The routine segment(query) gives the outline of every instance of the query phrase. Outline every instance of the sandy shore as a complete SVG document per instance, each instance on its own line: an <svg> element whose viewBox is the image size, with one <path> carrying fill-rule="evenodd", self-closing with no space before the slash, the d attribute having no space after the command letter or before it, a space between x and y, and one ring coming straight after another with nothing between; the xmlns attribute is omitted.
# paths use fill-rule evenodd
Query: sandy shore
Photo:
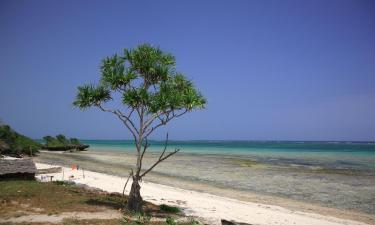
<svg viewBox="0 0 375 225"><path fill-rule="evenodd" d="M364 225L365 223L347 219L343 219L311 213L287 209L282 207L242 201L200 192L193 191L147 182L142 182L142 187L141 192L143 196L144 200L157 204L166 204L178 206L184 210L185 214L200 218L203 221L210 224L220 224L220 219L232 220L260 225L269 225L273 224L284 225L337 225L341 224L350 225ZM72 170L71 168L63 167L63 172L52 174L54 180L70 180L79 184L83 184L110 192L117 192L122 193L123 188L126 178L89 171L77 170ZM37 168L40 169L51 167L52 165L37 163ZM127 194L130 190L130 184L126 189ZM46 175L39 175L38 179ZM73 179L68 177L74 176Z"/></svg>

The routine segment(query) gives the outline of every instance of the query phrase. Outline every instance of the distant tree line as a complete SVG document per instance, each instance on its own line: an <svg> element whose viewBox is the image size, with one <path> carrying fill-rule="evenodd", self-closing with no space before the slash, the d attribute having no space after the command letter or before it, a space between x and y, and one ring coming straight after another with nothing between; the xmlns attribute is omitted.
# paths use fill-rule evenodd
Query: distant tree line
<svg viewBox="0 0 375 225"><path fill-rule="evenodd" d="M60 134L54 137L52 136L47 136L43 137L44 145L42 146L44 150L45 149L53 151L59 151L64 150L62 151L71 150L76 150L80 151L84 150L90 146L86 145L85 145L80 142L77 138L73 138L67 139L64 135Z"/></svg>
<svg viewBox="0 0 375 225"><path fill-rule="evenodd" d="M43 137L43 144L17 132L10 127L10 126L5 124L0 121L0 156L10 156L17 157L30 156L34 156L38 153L40 149L45 149L53 151L68 151L66 150L75 151L83 151L90 146L82 143L76 138L72 138L68 139L62 134L55 136L57 137L47 136Z"/></svg>

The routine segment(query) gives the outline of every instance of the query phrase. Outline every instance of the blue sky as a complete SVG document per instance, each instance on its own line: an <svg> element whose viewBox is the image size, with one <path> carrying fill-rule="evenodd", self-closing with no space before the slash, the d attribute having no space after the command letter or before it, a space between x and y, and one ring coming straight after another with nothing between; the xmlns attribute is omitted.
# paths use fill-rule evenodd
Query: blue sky
<svg viewBox="0 0 375 225"><path fill-rule="evenodd" d="M348 0L300 1L111 1L21 1L1 0L0 8L0 119L20 132L35 138L61 133L86 139L130 139L130 133L111 115L94 110L82 111L73 108L72 103L76 93L76 87L84 83L93 83L99 79L98 67L102 58L146 42L159 46L177 57L177 69L192 79L209 101L206 110L193 112L174 121L154 135L153 139L161 139L168 130L172 139L310 140L375 140L375 1Z"/></svg>

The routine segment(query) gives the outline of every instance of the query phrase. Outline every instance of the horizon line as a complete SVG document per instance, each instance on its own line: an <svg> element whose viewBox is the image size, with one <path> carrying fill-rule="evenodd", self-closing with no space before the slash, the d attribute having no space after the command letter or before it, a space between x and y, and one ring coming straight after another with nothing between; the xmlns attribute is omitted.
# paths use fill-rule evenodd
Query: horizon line
<svg viewBox="0 0 375 225"><path fill-rule="evenodd" d="M190 142L188 141L195 142L203 141L214 142L231 142L229 141L236 142L316 142L335 143L371 143L375 144L375 140L368 141L364 140L361 141L357 140L291 140L263 139L213 139L170 139L167 141L185 141ZM78 140L85 141L135 141L132 139L80 139ZM149 141L165 142L165 139L149 139ZM40 138L36 138L38 139L33 139L36 140L44 140Z"/></svg>

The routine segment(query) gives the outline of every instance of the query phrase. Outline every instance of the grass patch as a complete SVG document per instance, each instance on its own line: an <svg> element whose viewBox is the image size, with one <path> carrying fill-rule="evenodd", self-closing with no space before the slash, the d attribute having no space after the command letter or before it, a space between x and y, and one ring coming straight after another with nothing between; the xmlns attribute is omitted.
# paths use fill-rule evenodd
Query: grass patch
<svg viewBox="0 0 375 225"><path fill-rule="evenodd" d="M66 212L100 212L107 209L111 209L118 210L123 208L123 200L121 194L104 192L95 190L88 190L70 183L62 182L51 182L43 183L35 181L0 181L0 218L7 219L27 215L37 214L54 215ZM166 205L155 205L145 201L143 210L145 214L135 215L127 211L123 211L124 217L133 218L127 221L123 219L92 219L88 220L68 219L64 219L62 224L66 225L81 224L90 224L97 225L101 224L116 225L126 224L131 225L157 225L174 224L172 220L167 218L176 216L182 211L179 208ZM156 222L150 220L150 216L152 217L165 218L165 220ZM181 225L197 225L189 221L188 223L178 223ZM37 223L27 223L30 224L39 224Z"/></svg>
<svg viewBox="0 0 375 225"><path fill-rule="evenodd" d="M166 220L166 224L169 225L178 225L178 224L175 219L171 217L167 217Z"/></svg>
<svg viewBox="0 0 375 225"><path fill-rule="evenodd" d="M49 214L49 215L56 214L63 212L72 212L74 211L91 212L103 211L103 206L108 208L117 209L121 208L121 204L122 200L120 195L116 196L112 196L108 193L91 191L66 183L56 182L42 183L35 181L0 181L0 217L14 217L15 212L19 211L33 213L38 208L38 213Z"/></svg>
<svg viewBox="0 0 375 225"><path fill-rule="evenodd" d="M171 213L177 213L181 212L180 208L172 206L168 206L168 205L163 204L159 206L161 211Z"/></svg>

